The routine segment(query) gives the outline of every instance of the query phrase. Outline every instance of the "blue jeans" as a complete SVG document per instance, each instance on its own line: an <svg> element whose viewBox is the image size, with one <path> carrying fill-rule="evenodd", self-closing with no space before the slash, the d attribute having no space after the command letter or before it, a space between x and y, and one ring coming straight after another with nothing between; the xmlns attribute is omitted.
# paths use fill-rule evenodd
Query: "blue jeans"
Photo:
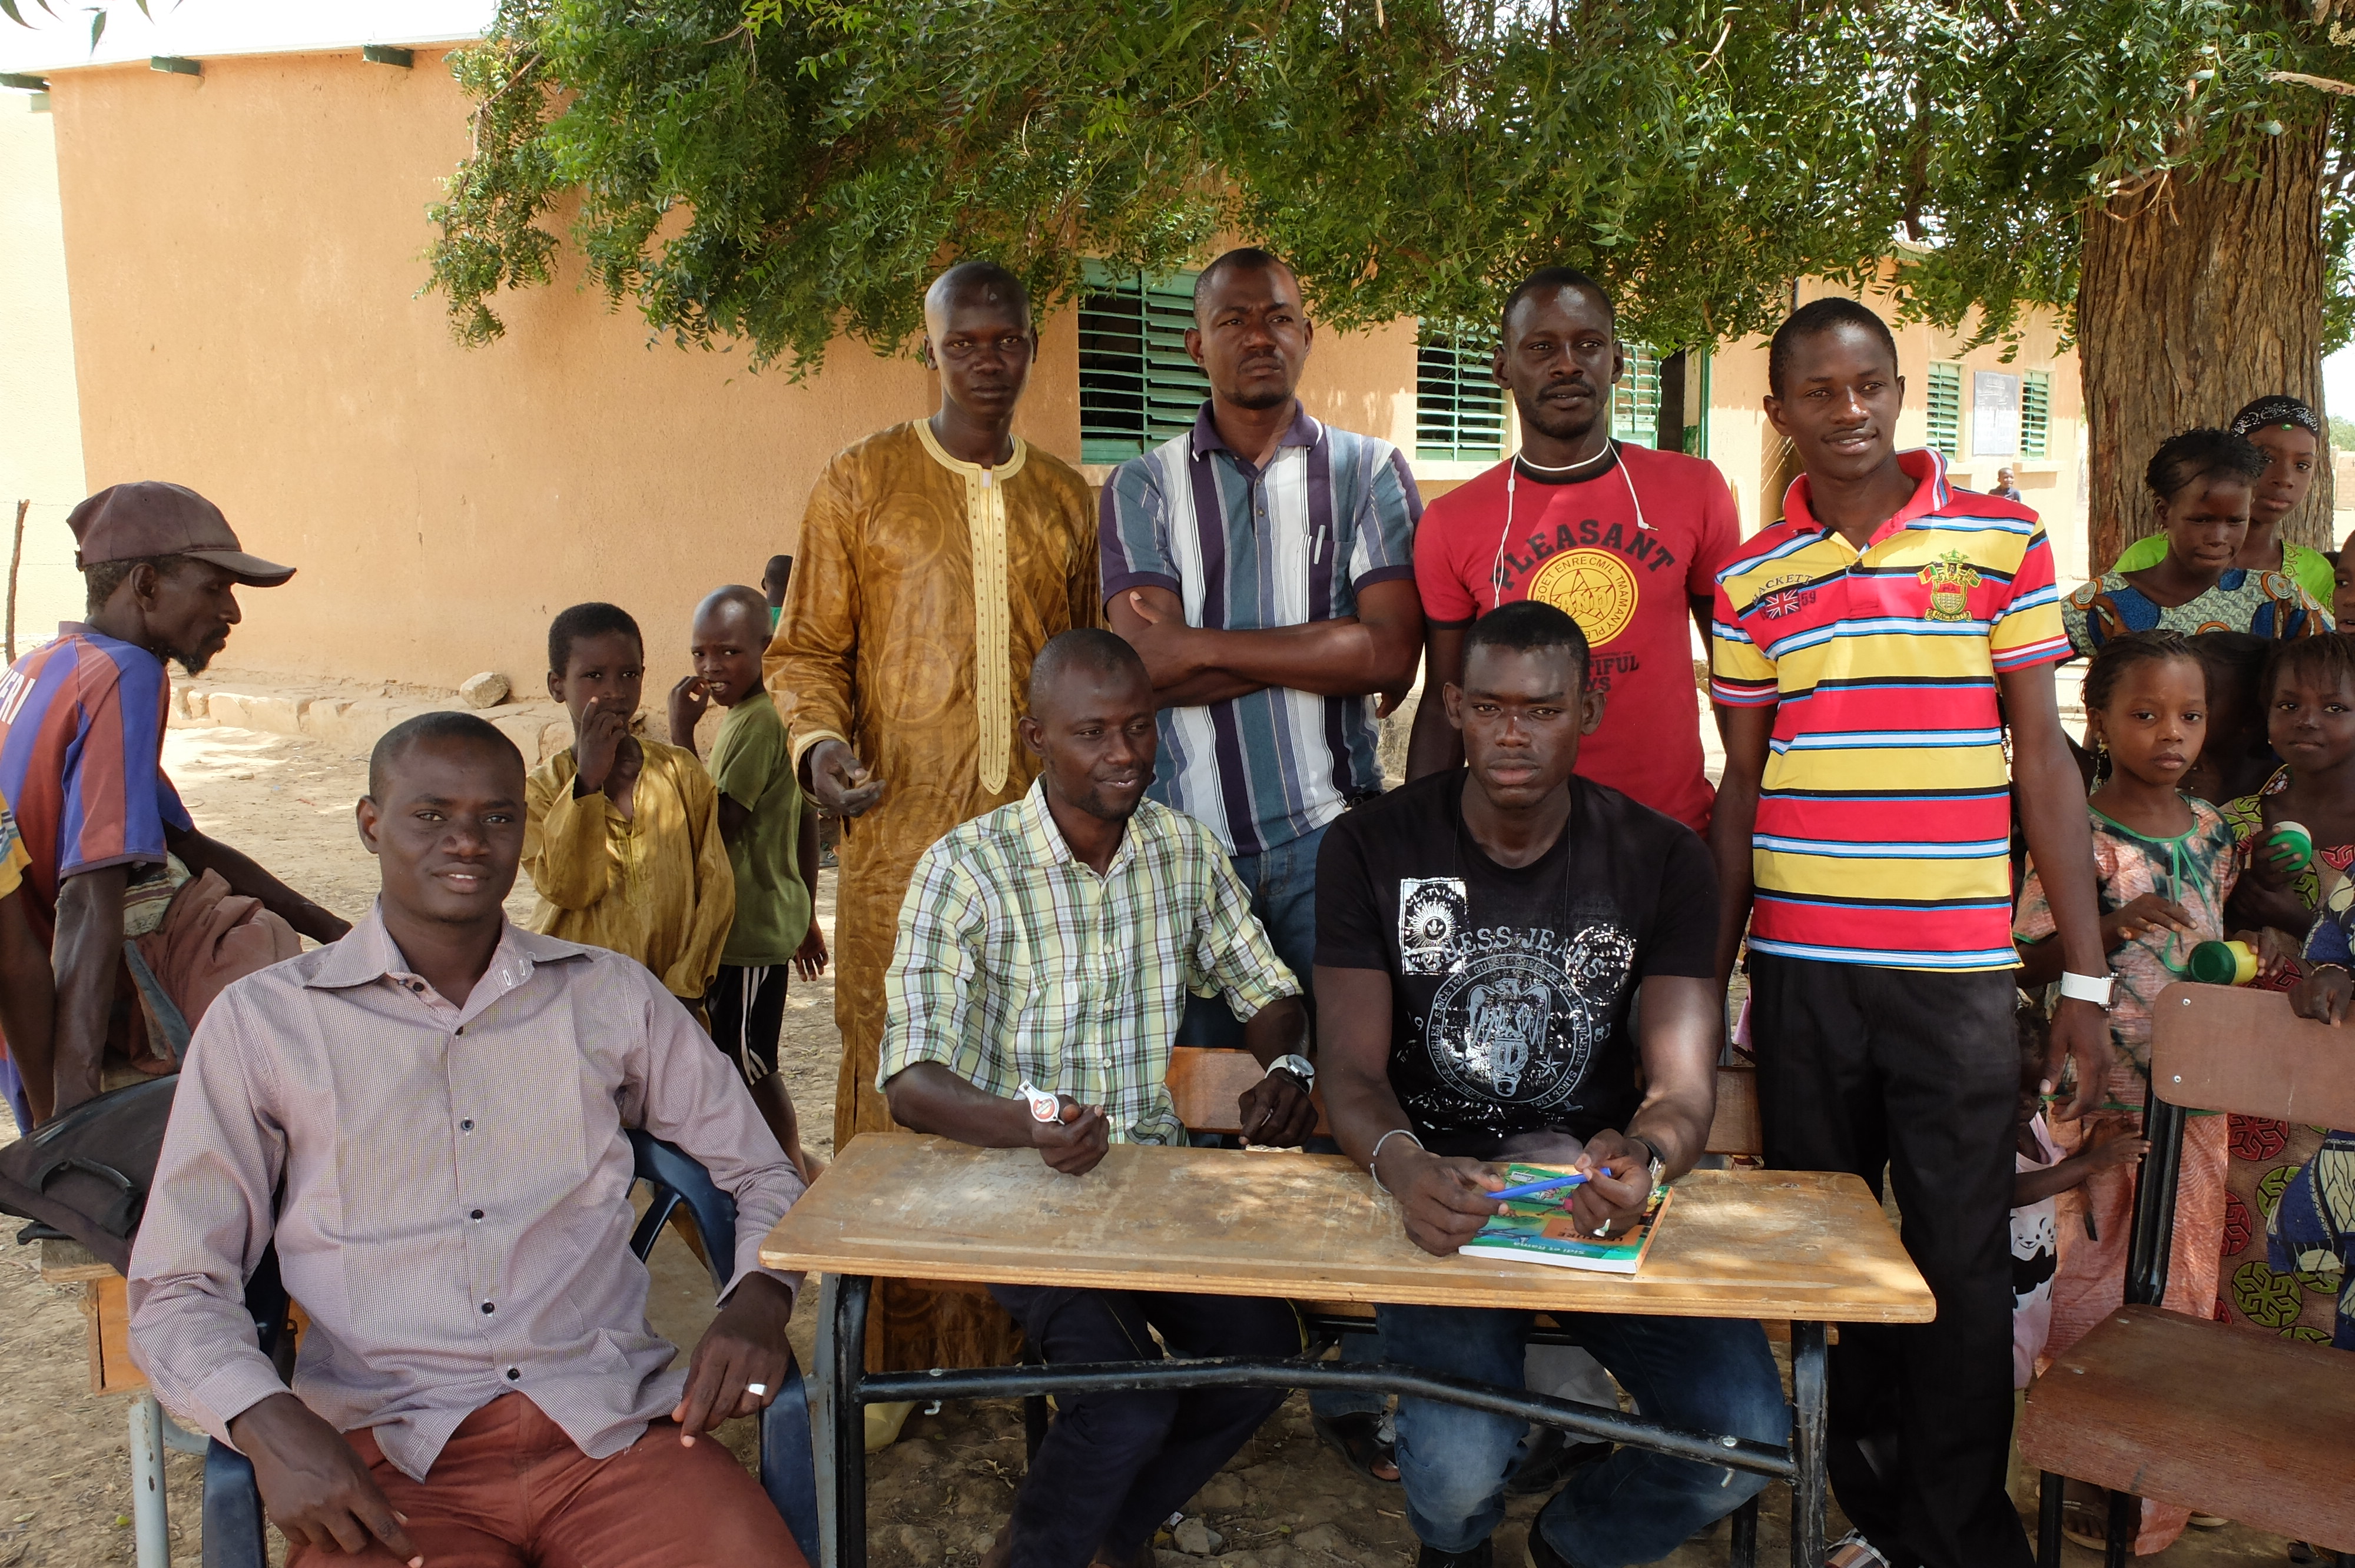
<svg viewBox="0 0 2355 1568"><path fill-rule="evenodd" d="M1776 1444L1787 1441L1791 1416L1760 1325L1750 1321L1599 1314L1557 1314L1557 1318L1635 1399L1645 1418L1668 1425ZM1534 1527L1572 1568L1621 1568L1657 1561L1763 1489L1766 1478L1623 1446L1601 1462L1580 1467L1540 1513ZM1397 1453L1412 1527L1421 1542L1443 1552L1468 1552L1488 1537L1504 1515L1504 1484L1522 1456L1527 1422L1450 1404L1404 1395L1399 1400ZM1523 1387L1528 1311L1387 1306L1376 1308L1388 1355L1399 1363L1514 1388Z"/></svg>
<svg viewBox="0 0 2355 1568"><path fill-rule="evenodd" d="M1277 955L1296 977L1314 1018L1312 979L1316 948L1315 882L1317 856L1326 831L1322 826L1305 836L1255 855L1233 856L1231 863L1251 900L1252 912L1264 928ZM1243 1027L1221 999L1188 996L1175 1044L1221 1049L1243 1049Z"/></svg>

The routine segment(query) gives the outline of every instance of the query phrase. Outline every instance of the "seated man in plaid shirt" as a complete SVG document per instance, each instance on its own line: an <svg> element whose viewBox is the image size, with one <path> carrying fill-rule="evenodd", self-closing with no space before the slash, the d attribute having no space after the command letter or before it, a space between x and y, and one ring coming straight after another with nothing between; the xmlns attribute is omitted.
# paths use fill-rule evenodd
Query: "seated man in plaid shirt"
<svg viewBox="0 0 2355 1568"><path fill-rule="evenodd" d="M1144 663L1123 640L1084 629L1054 637L1034 661L1020 736L1042 765L1028 797L951 831L920 860L903 906L886 988L889 1013L878 1081L899 1124L984 1147L1035 1147L1056 1171L1082 1178L1115 1142L1177 1144L1186 1138L1165 1085L1171 1044L1188 994L1222 995L1268 1075L1241 1099L1243 1127L1253 1143L1296 1145L1315 1128L1299 984L1276 956L1215 838L1191 818L1143 798L1157 754L1154 693ZM1150 1564L1153 1531L1224 1465L1284 1399L1283 1390L1239 1388L1065 1395L985 1568ZM1132 1360L1151 1353L1153 1332L1185 1355L1292 1355L1303 1347L1297 1317L1286 1302L1231 1298L990 1286L1049 1363Z"/></svg>

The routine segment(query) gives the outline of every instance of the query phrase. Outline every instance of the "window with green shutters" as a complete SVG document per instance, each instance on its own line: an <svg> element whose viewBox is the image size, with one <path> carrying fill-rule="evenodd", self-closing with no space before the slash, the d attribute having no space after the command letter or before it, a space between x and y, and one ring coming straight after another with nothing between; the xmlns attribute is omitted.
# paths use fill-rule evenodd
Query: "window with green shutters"
<svg viewBox="0 0 2355 1568"><path fill-rule="evenodd" d="M1628 341L1622 345L1625 361L1624 372L1611 392L1611 433L1619 443L1649 448L1657 445L1661 380L1661 362L1648 345Z"/></svg>
<svg viewBox="0 0 2355 1568"><path fill-rule="evenodd" d="M1491 369L1497 344L1493 334L1468 326L1425 323L1419 328L1416 402L1416 451L1422 460L1493 461L1503 456L1506 421L1503 388L1495 382Z"/></svg>
<svg viewBox="0 0 2355 1568"><path fill-rule="evenodd" d="M1092 463L1119 462L1139 455L1191 429L1209 390L1209 380L1185 352L1183 334L1192 323L1193 272L1154 281L1091 267L1079 316L1082 461Z"/></svg>
<svg viewBox="0 0 2355 1568"><path fill-rule="evenodd" d="M2051 376L2049 372L2029 371L2023 376L2020 437L2020 452L2023 457L2041 459L2049 454L2051 410Z"/></svg>
<svg viewBox="0 0 2355 1568"><path fill-rule="evenodd" d="M1949 458L1958 457L1961 423L1961 366L1954 364L1933 364L1928 367L1927 414L1928 431L1927 445Z"/></svg>

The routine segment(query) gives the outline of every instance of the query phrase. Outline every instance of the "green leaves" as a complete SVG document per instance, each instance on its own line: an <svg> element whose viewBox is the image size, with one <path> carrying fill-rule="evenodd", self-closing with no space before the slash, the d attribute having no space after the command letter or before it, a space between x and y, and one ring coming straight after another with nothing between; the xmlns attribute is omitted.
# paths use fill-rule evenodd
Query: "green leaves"
<svg viewBox="0 0 2355 1568"><path fill-rule="evenodd" d="M1027 276L1043 311L1079 289L1086 259L1156 273L1179 269L1225 231L1256 235L1297 261L1321 319L1343 327L1412 314L1483 320L1526 270L1561 261L1594 270L1619 292L1626 331L1666 348L1770 327L1800 274L1871 281L1894 250L1901 308L1999 338L2032 306L2072 300L2082 220L2106 202L2152 199L2195 169L2234 178L2253 137L2328 111L2326 92L2272 77L2286 70L2345 80L2349 50L2327 27L2243 0L1901 0L1756 8L1713 0L505 0L487 42L453 63L475 101L475 153L448 181L431 278L469 342L498 334L497 295L549 281L561 228L599 289L682 344L744 340L756 361L806 374L844 330L889 353L914 333L923 281L956 255L993 255ZM2355 231L2345 212L2343 155L2325 221L2339 282Z"/></svg>

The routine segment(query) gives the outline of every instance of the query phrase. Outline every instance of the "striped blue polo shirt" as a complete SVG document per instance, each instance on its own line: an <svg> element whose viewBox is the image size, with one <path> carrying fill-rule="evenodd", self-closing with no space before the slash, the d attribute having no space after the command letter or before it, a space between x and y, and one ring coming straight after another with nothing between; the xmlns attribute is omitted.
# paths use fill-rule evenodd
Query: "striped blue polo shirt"
<svg viewBox="0 0 2355 1568"><path fill-rule="evenodd" d="M1269 630L1355 616L1358 594L1369 584L1412 577L1412 535L1423 504L1404 458L1390 442L1327 427L1300 410L1264 470L1226 446L1206 401L1191 431L1122 465L1102 492L1100 548L1105 599L1140 587L1164 588L1179 597L1188 624L1213 630ZM1372 696L1332 697L1265 687L1240 697L1201 706L1163 708L1158 715L1159 759L1150 796L1208 824L1231 855L1255 855L1306 835L1337 817L1348 801L1380 790Z"/></svg>

